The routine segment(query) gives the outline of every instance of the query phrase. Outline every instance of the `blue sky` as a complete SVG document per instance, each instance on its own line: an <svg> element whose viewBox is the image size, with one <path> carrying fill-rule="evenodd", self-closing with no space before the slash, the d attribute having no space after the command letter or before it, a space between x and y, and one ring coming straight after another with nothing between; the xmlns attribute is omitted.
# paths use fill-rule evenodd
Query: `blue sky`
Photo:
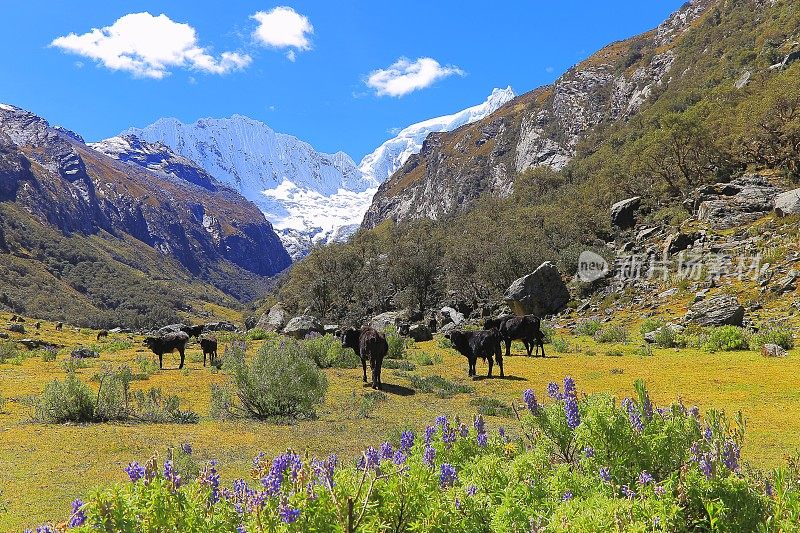
<svg viewBox="0 0 800 533"><path fill-rule="evenodd" d="M163 116L173 116L188 123L202 117L223 117L238 113L263 121L277 131L292 134L327 152L344 150L357 161L390 136L389 130L432 117L453 112L483 101L493 88L511 85L518 94L551 82L563 71L608 43L651 29L679 7L684 0L522 1L495 2L408 0L403 2L301 1L290 3L197 1L165 2L28 0L4 3L0 50L0 102L15 104L80 133L88 140L100 140L131 126L144 126ZM106 30L87 35L94 28Z"/></svg>

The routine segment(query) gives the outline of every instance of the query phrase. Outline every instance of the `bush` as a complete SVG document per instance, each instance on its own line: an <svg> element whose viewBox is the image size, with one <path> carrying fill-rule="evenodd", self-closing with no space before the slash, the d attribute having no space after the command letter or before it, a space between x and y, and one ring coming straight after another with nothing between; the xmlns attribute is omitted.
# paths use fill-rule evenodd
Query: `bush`
<svg viewBox="0 0 800 533"><path fill-rule="evenodd" d="M423 366L429 366L442 363L443 359L440 354L431 354L427 352L417 352L415 355L415 361L418 365Z"/></svg>
<svg viewBox="0 0 800 533"><path fill-rule="evenodd" d="M565 353L569 352L570 348L569 342L563 337L559 337L552 338L551 344L554 351L558 353Z"/></svg>
<svg viewBox="0 0 800 533"><path fill-rule="evenodd" d="M655 318L646 318L642 323L640 327L640 331L642 335L655 331L665 326L665 322L661 319Z"/></svg>
<svg viewBox="0 0 800 533"><path fill-rule="evenodd" d="M386 334L386 338L388 345L388 351L386 357L388 359L402 359L405 357L406 347L406 339L394 331L389 330Z"/></svg>
<svg viewBox="0 0 800 533"><path fill-rule="evenodd" d="M668 326L663 326L655 333L654 343L658 346L664 348L671 348L679 346L681 343L679 336L674 329Z"/></svg>
<svg viewBox="0 0 800 533"><path fill-rule="evenodd" d="M752 336L750 346L752 350L760 351L763 346L767 344L776 344L787 350L794 348L794 343L793 332L790 328L782 326L775 326L760 332Z"/></svg>
<svg viewBox="0 0 800 533"><path fill-rule="evenodd" d="M40 357L43 362L52 362L56 360L57 354L57 350L53 348L46 348L41 350L40 351Z"/></svg>
<svg viewBox="0 0 800 533"><path fill-rule="evenodd" d="M35 399L35 419L47 423L80 422L90 422L95 420L95 413L94 394L89 387L78 378L74 372L68 372L63 381L55 380L48 383L39 397Z"/></svg>
<svg viewBox="0 0 800 533"><path fill-rule="evenodd" d="M343 348L340 340L331 335L325 335L311 339L301 341L308 357L313 360L319 368L357 368L361 366L360 359L352 349L348 348Z"/></svg>
<svg viewBox="0 0 800 533"><path fill-rule="evenodd" d="M356 419L365 419L369 418L375 407L378 403L382 403L388 401L388 396L384 393L380 391L370 391L359 397L354 390L352 393L348 400L347 409L349 412L349 418Z"/></svg>
<svg viewBox="0 0 800 533"><path fill-rule="evenodd" d="M611 326L613 327L604 328L596 332L594 336L595 340L601 343L624 342L627 340L627 333L624 328L617 326Z"/></svg>
<svg viewBox="0 0 800 533"><path fill-rule="evenodd" d="M264 340L270 337L276 335L271 334L260 328L255 328L248 331L244 337L248 340Z"/></svg>
<svg viewBox="0 0 800 533"><path fill-rule="evenodd" d="M4 363L19 356L19 351L16 345L13 341L0 341L0 363Z"/></svg>
<svg viewBox="0 0 800 533"><path fill-rule="evenodd" d="M578 323L574 329L573 334L580 336L588 336L592 337L601 329L602 325L600 321L596 319L587 319Z"/></svg>
<svg viewBox="0 0 800 533"><path fill-rule="evenodd" d="M474 387L469 385L452 382L438 375L423 377L412 374L410 381L413 387L420 392L429 393L433 393L440 398L449 398L460 393L469 393L474 392Z"/></svg>
<svg viewBox="0 0 800 533"><path fill-rule="evenodd" d="M495 398L489 397L481 397L471 400L470 404L477 407L478 413L484 416L494 416L512 418L514 415L512 407L504 402Z"/></svg>
<svg viewBox="0 0 800 533"><path fill-rule="evenodd" d="M711 328L707 331L703 343L703 348L710 352L725 351L746 350L749 346L747 335L744 329L736 326L726 325Z"/></svg>
<svg viewBox="0 0 800 533"><path fill-rule="evenodd" d="M259 350L250 363L245 361L243 350L232 350L230 355L225 357L225 366L230 368L231 378L230 384L238 401L232 402L229 407L231 413L261 420L274 419L293 419L313 416L315 408L323 402L327 388L327 381L324 374L308 356L300 341L286 339L280 342L268 341Z"/></svg>

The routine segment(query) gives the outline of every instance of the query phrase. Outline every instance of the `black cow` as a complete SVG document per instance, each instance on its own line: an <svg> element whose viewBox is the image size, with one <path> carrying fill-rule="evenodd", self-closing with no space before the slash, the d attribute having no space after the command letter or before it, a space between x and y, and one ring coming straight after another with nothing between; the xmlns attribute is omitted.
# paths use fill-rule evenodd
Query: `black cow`
<svg viewBox="0 0 800 533"><path fill-rule="evenodd" d="M363 375L363 382L367 382L366 366L368 360L372 371L372 389L382 389L381 376L382 361L388 351L388 344L384 334L377 331L373 328L368 326L363 326L360 330L353 328L349 328L343 331L340 338L343 347L353 349L360 358L362 363Z"/></svg>
<svg viewBox="0 0 800 533"><path fill-rule="evenodd" d="M470 331L452 330L446 334L456 350L468 359L469 369L468 376L476 376L476 366L477 358L480 357L488 362L488 377L492 377L492 371L495 360L500 368L500 376L504 378L503 362L501 344L501 337L499 331L493 327L493 329L478 331Z"/></svg>
<svg viewBox="0 0 800 533"><path fill-rule="evenodd" d="M106 330L105 329L98 331L96 338L97 342L98 341L102 338L107 338L109 334L110 333Z"/></svg>
<svg viewBox="0 0 800 533"><path fill-rule="evenodd" d="M173 332L157 337L146 337L144 343L152 352L158 356L159 360L159 368L163 368L163 355L166 353L171 353L177 350L180 355L180 360L179 369L183 369L185 358L185 346L189 339L188 334L181 331Z"/></svg>
<svg viewBox="0 0 800 533"><path fill-rule="evenodd" d="M199 339L200 345L202 349L204 358L203 365L205 368L206 364L206 356L209 355L209 361L213 366L215 361L217 357L217 347L218 343L215 337L203 337Z"/></svg>
<svg viewBox="0 0 800 533"><path fill-rule="evenodd" d="M62 331L63 329L63 324L62 322L58 322L55 326L55 330L58 331Z"/></svg>
<svg viewBox="0 0 800 533"><path fill-rule="evenodd" d="M204 333L204 326L200 325L192 326L182 325L179 329L191 337L189 338L194 337L200 340L200 336Z"/></svg>
<svg viewBox="0 0 800 533"><path fill-rule="evenodd" d="M536 315L525 315L523 316L515 316L504 319L500 325L499 330L500 334L504 341L506 346L506 357L510 356L510 349L511 345L514 340L520 340L524 343L528 358L532 355L534 347L536 347L536 354L538 357L539 347L541 347L542 353L542 357L545 357L544 344L544 336L541 330L541 321Z"/></svg>

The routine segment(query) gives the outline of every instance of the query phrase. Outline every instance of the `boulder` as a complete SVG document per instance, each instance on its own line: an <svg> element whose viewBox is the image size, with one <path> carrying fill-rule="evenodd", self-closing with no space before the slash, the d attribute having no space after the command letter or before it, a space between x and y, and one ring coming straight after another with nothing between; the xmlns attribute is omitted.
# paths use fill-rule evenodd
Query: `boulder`
<svg viewBox="0 0 800 533"><path fill-rule="evenodd" d="M685 250L694 244L694 243L700 236L694 233L686 233L681 232L672 234L665 240L664 249L665 254L669 256L673 255Z"/></svg>
<svg viewBox="0 0 800 533"><path fill-rule="evenodd" d="M453 330L456 329L456 325L452 322L448 322L450 323L445 324L438 329L439 333L444 334L448 333L448 332Z"/></svg>
<svg viewBox="0 0 800 533"><path fill-rule="evenodd" d="M8 334L4 332L0 332L0 339L9 339L9 335Z"/></svg>
<svg viewBox="0 0 800 533"><path fill-rule="evenodd" d="M693 304L685 316L685 320L695 323L701 326L715 326L728 325L741 326L744 318L744 308L734 296L726 295L719 295Z"/></svg>
<svg viewBox="0 0 800 533"><path fill-rule="evenodd" d="M318 319L310 315L301 315L291 319L284 328L283 333L288 336L298 339L303 339L311 333L316 333L320 335L324 334L324 327L318 320Z"/></svg>
<svg viewBox="0 0 800 533"><path fill-rule="evenodd" d="M400 325L406 321L407 314L401 311L388 311L375 316L370 321L370 325L375 329L379 331L384 331L389 328L393 328L397 329Z"/></svg>
<svg viewBox="0 0 800 533"><path fill-rule="evenodd" d="M504 296L505 302L514 314L518 315L533 314L540 317L558 312L563 309L570 299L569 291L558 270L550 261L543 263L533 272L514 281L506 291Z"/></svg>
<svg viewBox="0 0 800 533"><path fill-rule="evenodd" d="M430 341L433 337L431 332L428 327L422 324L414 324L409 327L408 336L412 338L414 341L419 342Z"/></svg>
<svg viewBox="0 0 800 533"><path fill-rule="evenodd" d="M80 347L72 350L71 355L72 358L84 359L85 358L98 358L99 354L98 352L85 347Z"/></svg>
<svg viewBox="0 0 800 533"><path fill-rule="evenodd" d="M611 221L612 225L622 229L628 229L634 227L636 224L635 214L641 204L641 197L638 196L622 200L613 204L610 209Z"/></svg>
<svg viewBox="0 0 800 533"><path fill-rule="evenodd" d="M16 324L11 324L7 326L7 330L11 332L16 333L24 334L26 331L23 325L18 323L14 323Z"/></svg>
<svg viewBox="0 0 800 533"><path fill-rule="evenodd" d="M440 314L445 320L446 323L452 322L456 326L461 325L465 320L464 314L460 312L449 306L445 306L440 309Z"/></svg>
<svg viewBox="0 0 800 533"><path fill-rule="evenodd" d="M762 355L766 357L785 357L787 354L786 350L780 346L775 344L766 344L762 346Z"/></svg>
<svg viewBox="0 0 800 533"><path fill-rule="evenodd" d="M714 229L720 230L748 224L770 213L773 209L779 189L769 183L766 178L756 175L750 175L739 178L726 184L718 184L701 187L694 192L694 198L687 201L693 206L699 220L706 221Z"/></svg>
<svg viewBox="0 0 800 533"><path fill-rule="evenodd" d="M673 333L678 334L682 333L686 329L682 326L677 324L668 324L653 331L644 334L644 340L648 343L655 343L658 334L665 328L669 328Z"/></svg>
<svg viewBox="0 0 800 533"><path fill-rule="evenodd" d="M267 313L262 314L255 327L268 332L278 332L285 327L289 319L287 312L282 305L279 303L272 306Z"/></svg>
<svg viewBox="0 0 800 533"><path fill-rule="evenodd" d="M775 200L775 210L777 215L781 217L800 213L800 188L782 193L777 196Z"/></svg>
<svg viewBox="0 0 800 533"><path fill-rule="evenodd" d="M204 324L204 331L227 331L231 332L236 331L236 327L233 323L226 321L221 321L217 322L211 322Z"/></svg>
<svg viewBox="0 0 800 533"><path fill-rule="evenodd" d="M324 327L324 333L327 335L336 335L340 330L340 325L338 324L325 324Z"/></svg>
<svg viewBox="0 0 800 533"><path fill-rule="evenodd" d="M173 324L166 325L158 329L155 336L163 336L168 334L177 332L182 331L181 327L182 328L186 327L186 324L177 323Z"/></svg>
<svg viewBox="0 0 800 533"><path fill-rule="evenodd" d="M776 293L781 294L788 292L794 291L796 288L796 282L800 275L796 270L792 269L787 275L775 284L771 286L771 290Z"/></svg>

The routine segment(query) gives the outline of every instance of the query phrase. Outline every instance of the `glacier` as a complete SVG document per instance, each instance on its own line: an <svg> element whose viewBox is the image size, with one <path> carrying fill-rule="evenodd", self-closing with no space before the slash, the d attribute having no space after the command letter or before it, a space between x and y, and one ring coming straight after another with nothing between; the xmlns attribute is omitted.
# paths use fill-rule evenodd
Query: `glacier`
<svg viewBox="0 0 800 533"><path fill-rule="evenodd" d="M217 180L236 189L243 196L257 205L272 224L293 260L301 259L315 244L345 240L357 230L378 187L413 154L419 152L428 133L449 131L486 117L516 96L511 88L493 90L484 102L456 113L426 120L407 127L363 158L358 166L344 151L329 154L316 151L311 145L293 136L276 132L262 122L240 115L224 118L204 118L188 125L174 118L163 118L143 128L130 128L121 133L120 137L131 135L151 143L162 143L178 154L196 163Z"/></svg>

